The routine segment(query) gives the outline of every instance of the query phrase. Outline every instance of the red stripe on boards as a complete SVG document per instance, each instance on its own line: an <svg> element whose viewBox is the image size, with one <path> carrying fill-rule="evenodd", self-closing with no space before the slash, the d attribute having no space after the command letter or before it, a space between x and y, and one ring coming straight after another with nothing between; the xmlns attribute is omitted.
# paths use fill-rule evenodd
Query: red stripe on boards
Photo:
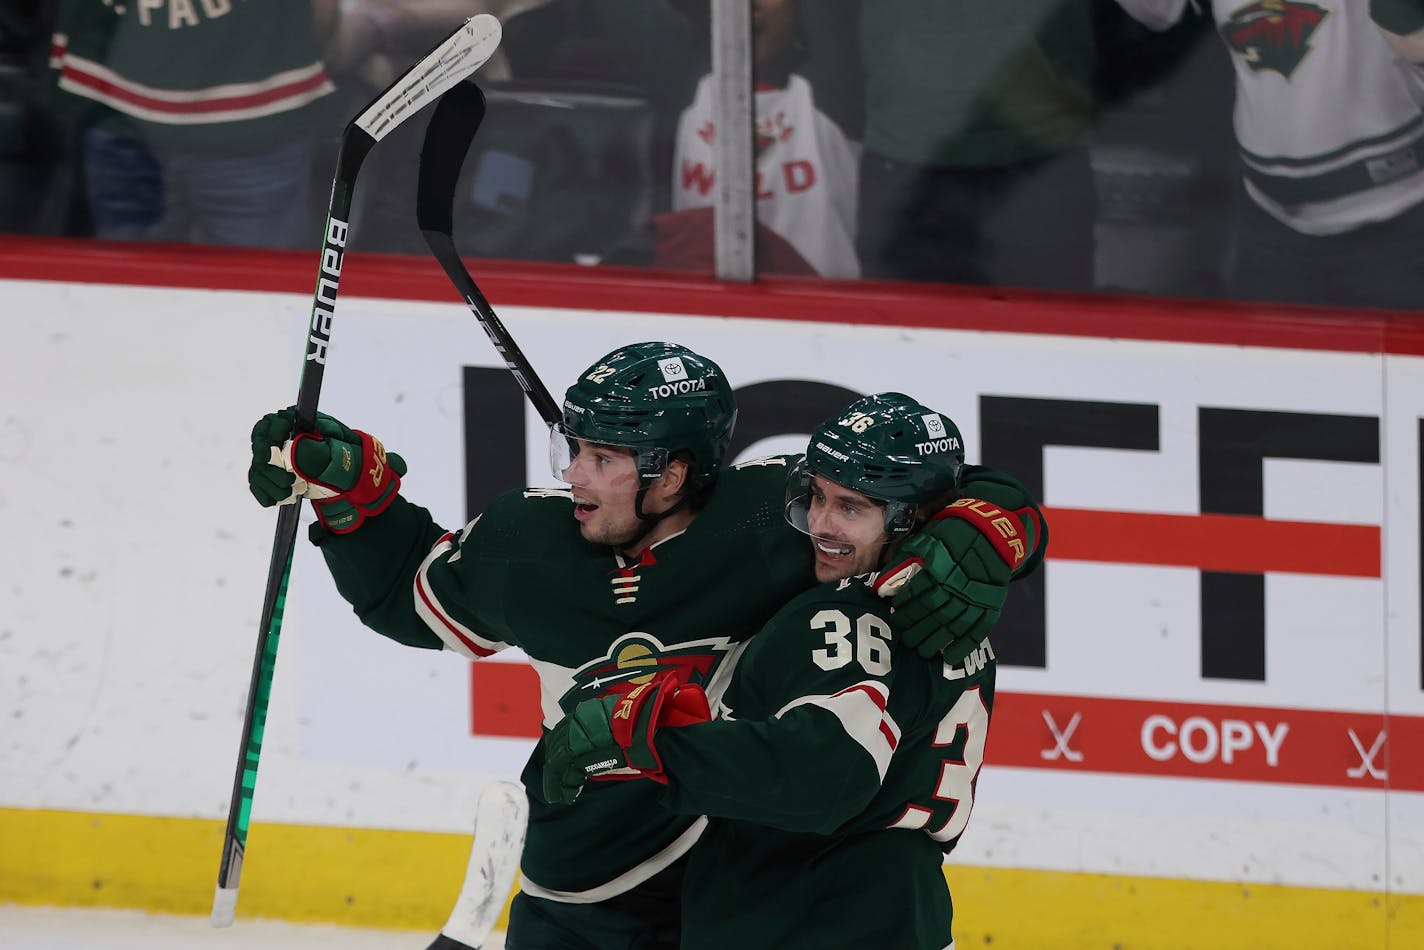
<svg viewBox="0 0 1424 950"><path fill-rule="evenodd" d="M1051 535L1048 559L1059 560L1192 567L1202 570L1259 574L1284 573L1377 578L1381 576L1381 527L1373 525L1283 521L1247 516L1203 514L1191 515L1056 508L1044 508Z"/></svg>
<svg viewBox="0 0 1424 950"><path fill-rule="evenodd" d="M1424 355L1424 313L1296 307L1114 295L1055 294L959 286L781 277L747 283L721 282L707 276L634 269L471 259L468 266L495 308L514 305L580 309L1040 334L1147 341L1190 342L1346 352ZM0 278L169 287L283 292L311 296L313 250L289 251L92 241L83 239L0 235ZM464 306L431 256L360 253L358 233L343 266L342 296L449 302L453 308Z"/></svg>
<svg viewBox="0 0 1424 950"><path fill-rule="evenodd" d="M985 761L987 765L1064 771L1290 784L1372 790L1389 789L1424 792L1424 759L1409 752L1424 747L1424 716L1140 700L999 691L996 696ZM537 675L528 665L492 662L471 664L472 732L476 736L538 738L541 719Z"/></svg>
<svg viewBox="0 0 1424 950"><path fill-rule="evenodd" d="M471 663L470 692L471 734L485 737L535 739L541 735L542 716L538 676L533 667L526 663L511 663L493 661L485 663Z"/></svg>
<svg viewBox="0 0 1424 950"><path fill-rule="evenodd" d="M1409 752L1424 747L1424 717L1361 712L1225 705L1062 695L1000 692L996 697L986 761L994 765L1074 771L1280 783L1349 788L1424 791L1424 759Z"/></svg>

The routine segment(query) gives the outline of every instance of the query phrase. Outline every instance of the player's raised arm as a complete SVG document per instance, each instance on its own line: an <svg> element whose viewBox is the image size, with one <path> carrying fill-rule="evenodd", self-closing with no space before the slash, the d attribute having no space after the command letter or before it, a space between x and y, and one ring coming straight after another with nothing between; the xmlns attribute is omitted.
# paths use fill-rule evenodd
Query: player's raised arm
<svg viewBox="0 0 1424 950"><path fill-rule="evenodd" d="M386 452L380 441L325 414L318 414L316 433L291 437L292 409L287 409L265 415L252 429L252 458L248 473L249 490L262 506L289 504L299 497L311 500L319 518L310 531L312 541L320 546L338 590L364 624L384 636L406 645L439 650L447 645L419 616L412 587L419 567L440 538L448 533L423 509L398 494L407 463L398 454Z"/></svg>

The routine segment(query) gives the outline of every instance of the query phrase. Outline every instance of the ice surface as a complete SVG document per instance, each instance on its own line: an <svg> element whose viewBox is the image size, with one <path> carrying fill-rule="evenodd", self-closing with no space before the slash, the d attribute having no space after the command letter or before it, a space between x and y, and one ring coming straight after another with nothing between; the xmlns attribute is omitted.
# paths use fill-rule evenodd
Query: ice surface
<svg viewBox="0 0 1424 950"><path fill-rule="evenodd" d="M126 910L36 907L0 904L0 947L11 950L229 950L424 950L435 934L422 932L347 928L239 918L230 928L213 928L207 916L160 915ZM503 950L502 934L494 934L483 950Z"/></svg>

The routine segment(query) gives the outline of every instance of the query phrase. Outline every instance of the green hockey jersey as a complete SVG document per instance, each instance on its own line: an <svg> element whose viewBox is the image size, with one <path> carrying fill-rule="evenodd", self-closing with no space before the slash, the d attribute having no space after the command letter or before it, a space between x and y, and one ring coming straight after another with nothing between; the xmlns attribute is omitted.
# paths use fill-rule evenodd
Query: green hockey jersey
<svg viewBox="0 0 1424 950"><path fill-rule="evenodd" d="M450 649L472 659L515 645L524 650L539 675L544 728L553 728L575 704L673 668L718 695L727 659L787 601L814 583L809 545L784 519L782 511L789 456L746 462L723 472L709 502L686 530L653 546L634 564L581 539L567 490L531 489L504 494L458 534L447 533L421 508L399 497L390 509L347 536L315 535L340 591L364 624L407 645ZM522 865L525 892L558 900L583 902L607 899L640 883L686 854L707 822L699 816L674 813L658 805L661 787L647 781L592 784L573 806L549 805L541 799L542 740L522 775L530 800L530 824Z"/></svg>
<svg viewBox="0 0 1424 950"><path fill-rule="evenodd" d="M82 125L102 124L142 135L151 145L227 151L257 150L311 135L329 120L332 132L339 126L322 101L336 90L321 57L310 0L139 0L122 4L105 0L63 0L56 13L51 58L59 88L75 97L68 105Z"/></svg>
<svg viewBox="0 0 1424 950"><path fill-rule="evenodd" d="M713 722L661 731L655 740L669 778L663 804L679 814L710 816L711 823L690 856L684 884L683 948L700 948L942 948L950 945L952 905L941 867L944 853L954 848L969 819L994 699L995 661L987 641L959 666L925 660L893 640L887 604L868 586L875 574L817 586L789 602L741 653Z"/></svg>

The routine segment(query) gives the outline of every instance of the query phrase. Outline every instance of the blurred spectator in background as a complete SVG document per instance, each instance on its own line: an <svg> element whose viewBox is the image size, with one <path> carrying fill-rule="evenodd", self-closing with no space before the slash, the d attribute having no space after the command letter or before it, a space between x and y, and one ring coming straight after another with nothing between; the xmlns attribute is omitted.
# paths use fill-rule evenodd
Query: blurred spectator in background
<svg viewBox="0 0 1424 950"><path fill-rule="evenodd" d="M318 0L335 6L323 48L328 69L340 80L359 78L373 93L386 87L418 58L448 35L464 20L481 13L493 14L502 24L547 4L549 0ZM508 56L503 46L482 66L478 75L484 80L507 80L512 72Z"/></svg>
<svg viewBox="0 0 1424 950"><path fill-rule="evenodd" d="M485 120L465 159L454 208L455 229L461 249L470 256L556 261L651 263L651 241L640 231L653 211L669 208L673 128L708 60L708 40L664 0L345 0L327 57L349 110L356 110L398 69L468 15L485 11L502 19L503 36L499 52L478 74L488 102ZM414 216L415 179L424 124L412 121L397 129L367 163L354 212L355 241L363 250L426 253Z"/></svg>
<svg viewBox="0 0 1424 950"><path fill-rule="evenodd" d="M1233 82L1229 56L1207 17L1188 17L1169 30L1154 33L1109 0L1098 9L1099 75L1097 85L1100 105L1091 145L1098 200L1095 288L1100 292L1156 293L1182 297L1219 298L1225 295L1222 253L1229 232L1228 211L1240 177L1231 121Z"/></svg>
<svg viewBox="0 0 1424 950"><path fill-rule="evenodd" d="M334 89L319 51L317 19L329 31L336 11L333 0L61 0L55 27L52 63L79 132L80 162L94 234L99 238L188 241L213 244L282 247L310 245L315 239L311 191L314 139L336 132L333 118L320 106Z"/></svg>
<svg viewBox="0 0 1424 950"><path fill-rule="evenodd" d="M1371 18L1380 28L1390 46L1403 58L1416 65L1424 64L1424 0L1371 0L1370 5Z"/></svg>
<svg viewBox="0 0 1424 950"><path fill-rule="evenodd" d="M7 0L0 8L0 65L7 67L14 65L27 65L38 58L47 41L44 29L51 14L48 8L52 0Z"/></svg>
<svg viewBox="0 0 1424 950"><path fill-rule="evenodd" d="M65 129L54 115L44 68L48 58L52 0L5 0L0 5L0 232L61 233L65 228L69 194L65 172Z"/></svg>
<svg viewBox="0 0 1424 950"><path fill-rule="evenodd" d="M511 68L507 51L511 22L551 0L318 0L333 6L322 48L323 57L338 88L338 113L343 120L355 115L396 78L467 19L482 12L497 16L505 30L501 46L477 73L482 86L488 90L490 82L509 79ZM362 184L352 199L352 246L361 250L395 253L426 253L427 247L418 229L415 214L416 176L426 120L422 118L398 126L363 163ZM337 154L330 148L317 160L320 167L333 167ZM479 142L486 141L492 123L486 120Z"/></svg>
<svg viewBox="0 0 1424 950"><path fill-rule="evenodd" d="M1085 136L1093 117L1096 56L1092 0L1020 0L1016 2L945 3L940 0L880 0L862 3L859 25L865 82L865 133L859 180L858 247L865 277L1087 291L1093 287L1095 191Z"/></svg>
<svg viewBox="0 0 1424 950"><path fill-rule="evenodd" d="M1424 2L1408 0L1212 0L1211 11L1235 66L1234 129L1242 166L1242 194L1236 205L1226 267L1228 292L1233 298L1331 305L1419 309L1424 300L1424 72L1399 53L1420 50L1419 30L1424 27ZM1125 9L1149 27L1165 30L1186 14L1187 0L1118 0Z"/></svg>
<svg viewBox="0 0 1424 950"><path fill-rule="evenodd" d="M860 147L817 105L811 83L797 71L807 57L796 0L752 0L752 33L755 87L755 197L757 221L791 246L786 249L759 230L759 243L776 252L759 255L758 270L855 279L861 273L855 249L856 181ZM710 272L714 248L710 209L716 197L716 86L710 73L700 80L693 101L680 115L673 166L672 213L655 222L660 234L658 266L691 266ZM685 239L688 232L705 236L702 242Z"/></svg>

